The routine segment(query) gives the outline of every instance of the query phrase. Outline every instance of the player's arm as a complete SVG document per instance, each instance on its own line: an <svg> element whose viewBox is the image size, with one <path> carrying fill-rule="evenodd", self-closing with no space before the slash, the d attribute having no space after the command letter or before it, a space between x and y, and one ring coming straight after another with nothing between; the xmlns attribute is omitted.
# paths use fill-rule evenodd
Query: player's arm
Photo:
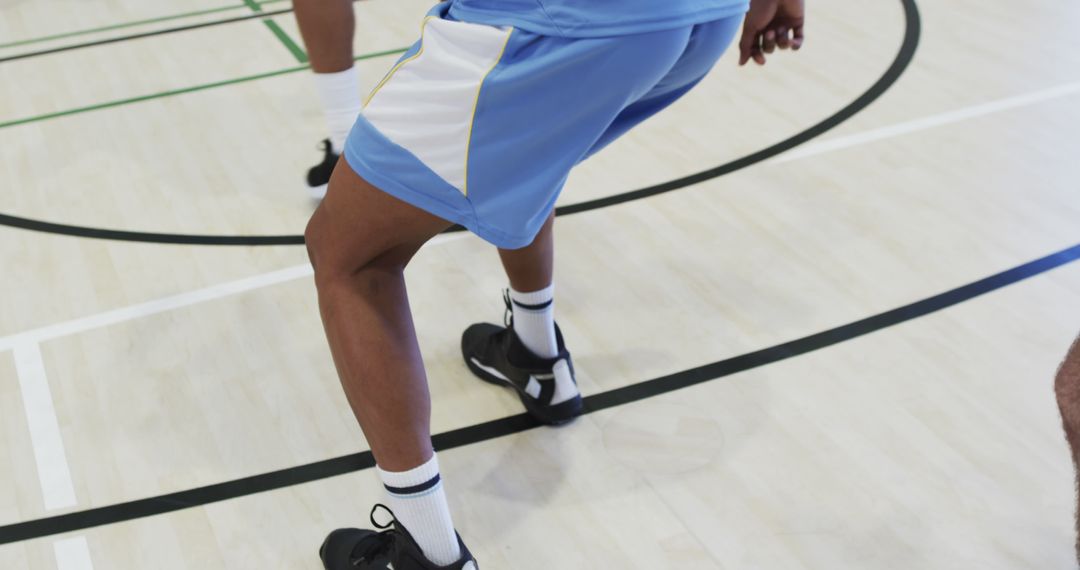
<svg viewBox="0 0 1080 570"><path fill-rule="evenodd" d="M746 16L740 46L740 57L739 66L744 65L752 58L758 65L764 65L766 61L765 54L772 54L777 48L799 50L804 42L804 0L751 0L751 6Z"/></svg>

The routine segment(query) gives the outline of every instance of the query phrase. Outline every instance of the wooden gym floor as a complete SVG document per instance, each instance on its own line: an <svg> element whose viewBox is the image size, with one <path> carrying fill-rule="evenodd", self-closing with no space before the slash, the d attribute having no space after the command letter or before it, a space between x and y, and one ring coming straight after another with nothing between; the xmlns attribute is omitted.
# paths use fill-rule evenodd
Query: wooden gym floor
<svg viewBox="0 0 1080 570"><path fill-rule="evenodd" d="M493 249L471 235L447 235L425 248L409 270L409 285L435 402L433 422L457 524L485 569L956 569L1073 568L1073 475L1051 390L1053 373L1080 323L1080 74L1080 3L919 0L844 1L810 0L809 44L801 54L776 56L765 69L738 69L731 52L697 91L586 164L571 179L562 204L602 201L557 223L557 310L593 412L562 429L524 429L515 397L474 380L460 361L457 336L471 321L501 319L502 275ZM364 442L340 393L321 330L305 251L295 242L313 208L301 186L323 126L298 41L288 4L189 0L182 9L163 0L5 0L0 12L0 569L317 568L316 548L328 529L363 523L378 493ZM360 1L356 52L369 87L414 38L426 1ZM614 204L606 199L722 166L730 166L652 197Z"/></svg>

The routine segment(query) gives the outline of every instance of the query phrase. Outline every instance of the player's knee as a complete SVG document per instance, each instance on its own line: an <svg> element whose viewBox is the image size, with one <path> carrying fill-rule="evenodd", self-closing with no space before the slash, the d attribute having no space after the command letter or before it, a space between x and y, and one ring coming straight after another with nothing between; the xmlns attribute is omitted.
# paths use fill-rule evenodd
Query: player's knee
<svg viewBox="0 0 1080 570"><path fill-rule="evenodd" d="M363 261L357 261L354 255L349 254L350 245L333 236L331 214L323 208L319 208L309 221L304 233L305 243L310 261L314 269L316 286L321 292L334 284L342 281L362 267Z"/></svg>
<svg viewBox="0 0 1080 570"><path fill-rule="evenodd" d="M324 266L323 259L328 253L329 242L327 235L325 217L320 207L309 220L304 232L304 241L311 264L316 270L316 274Z"/></svg>
<svg viewBox="0 0 1080 570"><path fill-rule="evenodd" d="M334 230L335 224L331 214L321 207L312 217L305 230L305 242L310 260L314 269L316 286L321 295L337 290L345 290L355 293L380 290L382 283L388 279L393 280L401 276L408 258L395 254L394 250L386 251L376 245L377 241L360 233L349 234L355 239L344 239L340 232Z"/></svg>

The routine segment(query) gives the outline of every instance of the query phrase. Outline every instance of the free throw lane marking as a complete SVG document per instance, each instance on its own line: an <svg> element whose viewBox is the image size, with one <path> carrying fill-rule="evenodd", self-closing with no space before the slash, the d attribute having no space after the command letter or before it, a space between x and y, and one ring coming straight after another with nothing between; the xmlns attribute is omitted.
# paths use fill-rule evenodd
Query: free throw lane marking
<svg viewBox="0 0 1080 570"><path fill-rule="evenodd" d="M58 540L53 544L54 554L56 560L57 570L93 570L93 567L88 545L86 538L82 536L75 536Z"/></svg>
<svg viewBox="0 0 1080 570"><path fill-rule="evenodd" d="M66 455L39 345L34 342L25 342L14 347L14 359L36 463L45 510L51 510L69 508L77 504Z"/></svg>

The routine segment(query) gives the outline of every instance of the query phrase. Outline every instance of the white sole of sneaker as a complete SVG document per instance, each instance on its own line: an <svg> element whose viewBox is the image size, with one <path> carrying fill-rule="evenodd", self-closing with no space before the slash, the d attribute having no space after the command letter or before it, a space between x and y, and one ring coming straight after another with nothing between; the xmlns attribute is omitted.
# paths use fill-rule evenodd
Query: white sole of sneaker
<svg viewBox="0 0 1080 570"><path fill-rule="evenodd" d="M475 375L482 380L492 384L504 386L513 390L528 412L536 419L547 425L562 425L570 422L583 414L583 401L582 396L578 394L564 402L549 406L540 406L532 399L536 396L524 393L518 389L516 385L497 370L493 368L480 363L475 357L467 357L466 364Z"/></svg>

